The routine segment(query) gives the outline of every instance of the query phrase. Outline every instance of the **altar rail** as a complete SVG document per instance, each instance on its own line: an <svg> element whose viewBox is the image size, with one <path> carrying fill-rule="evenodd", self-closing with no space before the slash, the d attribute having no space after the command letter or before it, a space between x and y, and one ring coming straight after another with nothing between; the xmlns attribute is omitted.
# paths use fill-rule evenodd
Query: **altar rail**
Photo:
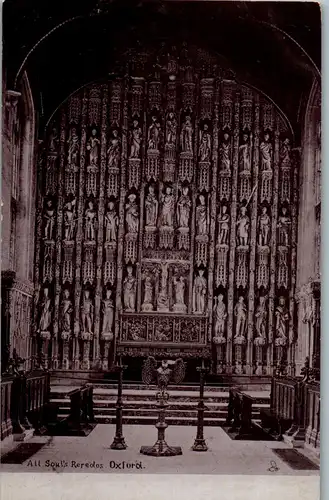
<svg viewBox="0 0 329 500"><path fill-rule="evenodd" d="M229 392L228 414L226 422L227 425L232 425L231 430L237 432L236 440L250 434L252 431L252 406L255 401L253 397L245 393L241 390L237 388L231 388Z"/></svg>
<svg viewBox="0 0 329 500"><path fill-rule="evenodd" d="M46 372L40 373L33 373L26 375L16 375L5 378L1 381L1 440L14 433L14 440L23 440L26 430L34 428L35 433L39 433L45 422L45 409L49 401L50 389L50 375Z"/></svg>

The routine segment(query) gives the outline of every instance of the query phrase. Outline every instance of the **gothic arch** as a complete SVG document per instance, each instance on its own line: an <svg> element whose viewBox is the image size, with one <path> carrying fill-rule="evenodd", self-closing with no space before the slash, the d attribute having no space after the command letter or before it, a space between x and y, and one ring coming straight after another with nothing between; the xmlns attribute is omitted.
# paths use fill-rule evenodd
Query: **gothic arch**
<svg viewBox="0 0 329 500"><path fill-rule="evenodd" d="M182 46L174 52L162 49L156 53L143 50L126 51L122 73L116 78L86 86L71 96L54 115L47 131L45 145L40 161L35 276L41 294L36 296L35 323L48 365L65 369L107 369L116 351L127 356L154 355L213 358L216 373L271 374L275 363L285 361L292 373L295 335L293 327L296 268L297 196L298 165L293 150L291 128L273 103L254 89L235 81L226 69L220 68L214 55L198 48Z"/></svg>

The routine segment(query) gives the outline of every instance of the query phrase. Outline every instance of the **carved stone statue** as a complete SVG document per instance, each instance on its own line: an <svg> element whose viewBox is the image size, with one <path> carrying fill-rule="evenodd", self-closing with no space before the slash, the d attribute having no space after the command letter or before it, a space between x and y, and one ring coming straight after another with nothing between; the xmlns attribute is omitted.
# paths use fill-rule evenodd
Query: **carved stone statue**
<svg viewBox="0 0 329 500"><path fill-rule="evenodd" d="M142 136L142 130L139 126L138 120L134 120L133 122L133 126L131 134L131 143L130 158L139 158Z"/></svg>
<svg viewBox="0 0 329 500"><path fill-rule="evenodd" d="M183 276L178 277L180 278L174 277L173 283L175 288L175 303L173 307L174 311L181 312L186 312L187 308L185 302L185 289L186 285L185 280Z"/></svg>
<svg viewBox="0 0 329 500"><path fill-rule="evenodd" d="M92 129L91 135L87 142L87 149L89 152L89 165L97 165L98 161L99 151L100 140L97 137L97 131L96 129Z"/></svg>
<svg viewBox="0 0 329 500"><path fill-rule="evenodd" d="M47 200L46 205L46 207L44 215L45 225L44 234L44 238L47 240L51 240L53 237L53 232L55 224L55 208L54 208L52 200Z"/></svg>
<svg viewBox="0 0 329 500"><path fill-rule="evenodd" d="M215 297L214 313L215 317L215 325L214 329L215 333L215 337L222 337L224 336L225 328L225 324L227 316L226 307L225 303L223 302L223 298L224 298L222 294L219 294L218 297Z"/></svg>
<svg viewBox="0 0 329 500"><path fill-rule="evenodd" d="M268 133L265 133L264 137L264 141L261 142L260 147L260 162L261 170L264 171L268 171L272 170L272 157L273 149L272 145L270 141L270 137Z"/></svg>
<svg viewBox="0 0 329 500"><path fill-rule="evenodd" d="M71 320L73 309L72 301L70 299L70 293L68 289L65 289L63 293L63 298L61 306L61 327L63 332L70 332L71 330Z"/></svg>
<svg viewBox="0 0 329 500"><path fill-rule="evenodd" d="M204 123L203 131L200 131L200 136L199 155L200 161L210 161L211 149L211 136L208 130L208 125Z"/></svg>
<svg viewBox="0 0 329 500"><path fill-rule="evenodd" d="M227 212L227 206L223 205L221 209L221 211L218 216L218 244L228 244L229 225L230 223L230 216Z"/></svg>
<svg viewBox="0 0 329 500"><path fill-rule="evenodd" d="M166 123L166 143L171 145L175 145L176 143L177 129L177 121L174 113L173 112L169 112Z"/></svg>
<svg viewBox="0 0 329 500"><path fill-rule="evenodd" d="M193 312L199 314L203 314L205 311L205 306L207 287L207 283L205 278L203 275L205 270L202 269L198 269L198 276L194 279L193 294Z"/></svg>
<svg viewBox="0 0 329 500"><path fill-rule="evenodd" d="M189 188L185 186L184 188L183 186L182 194L179 199L177 205L177 214L178 226L181 228L185 228L189 226L189 222L191 206L191 201L189 195Z"/></svg>
<svg viewBox="0 0 329 500"><path fill-rule="evenodd" d="M105 215L105 223L106 233L105 231L106 237L106 242L113 242L117 241L117 230L119 222L119 220L115 207L114 202L110 201L108 204L108 210Z"/></svg>
<svg viewBox="0 0 329 500"><path fill-rule="evenodd" d="M89 290L85 290L83 299L80 310L81 325L81 329L83 333L92 333L94 317L94 308L92 300L90 297L90 292Z"/></svg>
<svg viewBox="0 0 329 500"><path fill-rule="evenodd" d="M152 227L156 226L157 222L158 212L158 201L155 194L154 189L154 188L151 184L149 187L148 193L146 197L145 204L146 222L146 226L150 226Z"/></svg>
<svg viewBox="0 0 329 500"><path fill-rule="evenodd" d="M259 299L259 303L256 309L255 316L255 328L257 337L265 339L266 337L267 316L268 316L266 304L266 297L260 295Z"/></svg>
<svg viewBox="0 0 329 500"><path fill-rule="evenodd" d="M193 144L192 140L193 132L193 128L190 116L186 116L185 121L182 127L180 139L182 152L194 153L193 152Z"/></svg>
<svg viewBox="0 0 329 500"><path fill-rule="evenodd" d="M73 166L77 166L77 162L79 151L79 137L77 134L76 129L77 128L73 127L69 138L67 142L68 142L68 164Z"/></svg>
<svg viewBox="0 0 329 500"><path fill-rule="evenodd" d="M168 285L168 263L165 262L161 264L161 280L160 291L157 300L157 310L165 312L169 311Z"/></svg>
<svg viewBox="0 0 329 500"><path fill-rule="evenodd" d="M127 266L127 275L124 280L123 286L124 296L124 304L125 310L129 312L134 312L135 310L136 292L136 279L133 275L133 270L131 266Z"/></svg>
<svg viewBox="0 0 329 500"><path fill-rule="evenodd" d="M93 202L89 200L88 205L88 206L85 212L85 239L89 241L94 241L96 238L95 223L96 225L96 212L94 209Z"/></svg>
<svg viewBox="0 0 329 500"><path fill-rule="evenodd" d="M259 219L259 244L260 246L264 246L268 245L269 241L270 227L270 218L268 214L267 213L267 207L263 207L262 209L262 213Z"/></svg>
<svg viewBox="0 0 329 500"><path fill-rule="evenodd" d="M281 166L285 167L290 166L291 160L291 147L289 138L285 138L282 143L280 151L280 158Z"/></svg>
<svg viewBox="0 0 329 500"><path fill-rule="evenodd" d="M251 170L251 139L248 134L243 134L242 142L239 147L239 164L240 170L244 171L248 171Z"/></svg>
<svg viewBox="0 0 329 500"><path fill-rule="evenodd" d="M114 129L112 133L112 136L110 140L110 145L107 152L108 158L108 167L111 168L118 168L119 164L120 154L120 140L118 130Z"/></svg>
<svg viewBox="0 0 329 500"><path fill-rule="evenodd" d="M167 186L163 195L162 193L161 200L161 213L160 222L161 226L166 226L173 227L174 205L174 197L172 192L172 188L169 186Z"/></svg>
<svg viewBox="0 0 329 500"><path fill-rule="evenodd" d="M226 170L226 171L230 170L231 166L231 150L230 137L229 135L226 131L224 134L224 139L220 147L220 166L221 170Z"/></svg>
<svg viewBox="0 0 329 500"><path fill-rule="evenodd" d="M49 151L52 152L56 151L58 146L58 139L59 141L57 130L56 128L53 128L51 133L49 137L48 148Z"/></svg>
<svg viewBox="0 0 329 500"><path fill-rule="evenodd" d="M131 193L128 197L128 202L126 205L126 221L128 233L136 233L138 232L139 224L139 219L138 206L136 202L136 195Z"/></svg>
<svg viewBox="0 0 329 500"><path fill-rule="evenodd" d="M287 214L287 209L286 207L282 207L281 215L278 217L279 241L279 245L288 246L289 244L289 236L291 223L291 219L290 218Z"/></svg>
<svg viewBox="0 0 329 500"><path fill-rule="evenodd" d="M65 205L66 209L64 213L64 220L65 236L65 240L70 241L74 239L74 234L76 222L74 211L75 200L71 201L73 202L69 202Z"/></svg>
<svg viewBox="0 0 329 500"><path fill-rule="evenodd" d="M160 125L158 121L156 116L152 116L152 122L148 130L148 149L151 150L158 150L159 148L160 134Z"/></svg>
<svg viewBox="0 0 329 500"><path fill-rule="evenodd" d="M142 310L145 311L152 311L153 309L153 284L152 279L150 276L146 275L144 281L144 300L142 306Z"/></svg>
<svg viewBox="0 0 329 500"><path fill-rule="evenodd" d="M275 311L276 321L276 338L278 339L282 339L284 343L285 342L287 338L287 331L289 323L290 315L288 310L286 306L286 302L284 297L280 297L279 299L279 303Z"/></svg>
<svg viewBox="0 0 329 500"><path fill-rule="evenodd" d="M196 216L197 234L200 235L206 235L207 233L207 208L205 199L204 195L199 195L199 200L200 204L197 206L196 211Z"/></svg>
<svg viewBox="0 0 329 500"><path fill-rule="evenodd" d="M246 207L242 206L240 210L240 215L237 222L237 231L238 245L243 246L248 246L249 234L250 220L248 214L247 216L247 211Z"/></svg>
<svg viewBox="0 0 329 500"><path fill-rule="evenodd" d="M245 337L245 333L247 324L247 308L244 301L244 297L240 296L236 305L235 304L234 312L236 319L236 332L234 338Z"/></svg>
<svg viewBox="0 0 329 500"><path fill-rule="evenodd" d="M42 332L48 332L51 324L51 310L52 312L51 304L51 300L49 296L49 290L48 288L44 288L43 293L43 298L41 304L41 314L39 322L39 331Z"/></svg>
<svg viewBox="0 0 329 500"><path fill-rule="evenodd" d="M110 289L106 289L106 298L103 300L102 305L103 320L102 331L103 334L111 334L112 332L113 321L114 315L114 306L112 296L112 292Z"/></svg>

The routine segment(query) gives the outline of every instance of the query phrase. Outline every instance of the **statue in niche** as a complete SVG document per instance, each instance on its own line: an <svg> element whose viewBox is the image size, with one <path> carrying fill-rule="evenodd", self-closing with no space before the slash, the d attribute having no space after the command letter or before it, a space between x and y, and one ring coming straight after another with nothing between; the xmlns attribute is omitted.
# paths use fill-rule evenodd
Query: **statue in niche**
<svg viewBox="0 0 329 500"><path fill-rule="evenodd" d="M262 213L259 219L259 245L262 246L267 246L269 242L270 226L270 218L268 214L267 213L267 208L265 205L262 209Z"/></svg>
<svg viewBox="0 0 329 500"><path fill-rule="evenodd" d="M246 133L244 133L242 138L242 142L239 147L239 164L240 170L245 171L250 171L251 169L251 137Z"/></svg>
<svg viewBox="0 0 329 500"><path fill-rule="evenodd" d="M133 123L133 127L131 133L131 144L130 157L131 159L138 158L139 158L141 145L142 135L142 130L140 126L139 125L138 120L134 120Z"/></svg>
<svg viewBox="0 0 329 500"><path fill-rule="evenodd" d="M291 220L287 213L287 209L286 207L282 207L281 214L278 219L279 241L279 245L286 246L290 245L289 244L289 235L291 223Z"/></svg>
<svg viewBox="0 0 329 500"><path fill-rule="evenodd" d="M227 245L228 243L229 226L230 222L230 216L227 212L227 206L223 205L220 212L218 216L218 244L223 244Z"/></svg>
<svg viewBox="0 0 329 500"><path fill-rule="evenodd" d="M92 300L90 297L90 291L85 289L82 304L80 309L81 327L83 333L92 333L93 322L94 318L94 308Z"/></svg>
<svg viewBox="0 0 329 500"><path fill-rule="evenodd" d="M200 194L199 197L199 202L200 202L196 209L196 217L197 231L197 235L206 235L207 233L207 208L206 203L205 196Z"/></svg>
<svg viewBox="0 0 329 500"><path fill-rule="evenodd" d="M281 339L284 341L287 339L287 330L289 322L290 316L289 312L286 306L286 302L284 297L282 295L279 299L279 303L275 311L276 323L276 338Z"/></svg>
<svg viewBox="0 0 329 500"><path fill-rule="evenodd" d="M114 129L112 133L112 136L110 140L110 145L107 152L108 156L108 167L111 168L118 168L119 166L120 152L120 142L119 134L118 130Z"/></svg>
<svg viewBox="0 0 329 500"><path fill-rule="evenodd" d="M265 133L264 136L264 140L261 142L260 147L261 158L260 161L261 170L264 171L271 171L272 169L271 165L272 163L272 157L273 149L272 145L270 141L270 137L269 133Z"/></svg>
<svg viewBox="0 0 329 500"><path fill-rule="evenodd" d="M152 311L153 309L153 285L152 278L148 275L146 275L144 281L144 298L142 306L142 310L145 311Z"/></svg>
<svg viewBox="0 0 329 500"><path fill-rule="evenodd" d="M136 195L132 193L128 197L128 202L126 205L126 221L128 233L137 233L138 231L139 225L139 221L138 206L136 200Z"/></svg>
<svg viewBox="0 0 329 500"><path fill-rule="evenodd" d="M168 185L165 189L165 193L161 195L161 210L160 223L162 227L165 226L173 227L174 207L174 197L172 192L172 188Z"/></svg>
<svg viewBox="0 0 329 500"><path fill-rule="evenodd" d="M75 216L74 212L75 200L72 201L67 203L65 206L66 209L64 213L64 219L65 237L65 241L69 241L73 240L76 222Z"/></svg>
<svg viewBox="0 0 329 500"><path fill-rule="evenodd" d="M96 225L96 211L94 210L94 206L92 201L88 201L88 206L85 212L85 239L90 241L94 241L96 238L95 223Z"/></svg>
<svg viewBox="0 0 329 500"><path fill-rule="evenodd" d="M69 138L67 142L68 142L68 164L72 166L77 166L77 162L79 151L79 137L78 135L75 127L73 127Z"/></svg>
<svg viewBox="0 0 329 500"><path fill-rule="evenodd" d="M106 238L106 242L116 242L117 240L117 230L119 223L119 218L116 211L114 202L110 201L108 204L108 209L105 215L105 224L106 232L105 230Z"/></svg>
<svg viewBox="0 0 329 500"><path fill-rule="evenodd" d="M186 312L187 308L185 302L185 289L186 285L184 277L182 275L178 278L174 276L173 282L175 289L175 302L174 307L173 307L175 311L184 312Z"/></svg>
<svg viewBox="0 0 329 500"><path fill-rule="evenodd" d="M161 266L162 273L161 274L161 285L160 290L157 301L157 309L160 311L169 311L169 303L167 287L168 279L168 263L162 263Z"/></svg>
<svg viewBox="0 0 329 500"><path fill-rule="evenodd" d="M246 337L245 336L245 332L247 324L247 308L244 301L244 297L240 296L236 305L235 304L234 312L236 319L236 332L234 338Z"/></svg>
<svg viewBox="0 0 329 500"><path fill-rule="evenodd" d="M291 149L290 140L289 138L285 138L282 143L280 153L280 158L281 166L284 167L290 166L291 160Z"/></svg>
<svg viewBox="0 0 329 500"><path fill-rule="evenodd" d="M61 327L63 332L70 332L71 330L71 318L73 310L73 307L72 302L70 299L70 293L68 289L64 289L63 296L63 298L61 306Z"/></svg>
<svg viewBox="0 0 329 500"><path fill-rule="evenodd" d="M262 338L264 339L266 338L266 334L267 316L266 297L260 295L259 299L259 303L256 309L255 316L255 320L256 318L255 324L256 334L258 338Z"/></svg>
<svg viewBox="0 0 329 500"><path fill-rule="evenodd" d="M148 149L151 150L157 150L159 149L159 145L161 128L156 116L152 116L152 122L148 130Z"/></svg>
<svg viewBox="0 0 329 500"><path fill-rule="evenodd" d="M109 288L106 291L106 297L107 298L103 299L102 306L103 320L102 333L104 334L108 334L112 333L113 320L114 316L114 305L112 297L112 292Z"/></svg>
<svg viewBox="0 0 329 500"><path fill-rule="evenodd" d="M237 222L237 233L238 245L241 246L248 246L249 234L250 220L248 215L247 214L247 208L243 206L242 206L240 210L240 215Z"/></svg>
<svg viewBox="0 0 329 500"><path fill-rule="evenodd" d="M41 314L39 324L39 331L42 332L48 332L51 324L51 300L49 296L49 290L46 286L43 291L43 298L41 304Z"/></svg>
<svg viewBox="0 0 329 500"><path fill-rule="evenodd" d="M223 140L220 147L220 166L221 170L224 170L229 171L231 166L231 149L230 136L226 131L224 134Z"/></svg>
<svg viewBox="0 0 329 500"><path fill-rule="evenodd" d="M55 208L54 208L52 200L47 200L46 205L44 216L45 221L44 238L47 240L52 240L53 236L53 232L55 224Z"/></svg>
<svg viewBox="0 0 329 500"><path fill-rule="evenodd" d="M59 138L58 137L57 129L55 128L53 128L51 133L49 137L48 146L48 150L51 152L53 152L57 150Z"/></svg>
<svg viewBox="0 0 329 500"><path fill-rule="evenodd" d="M146 227L147 226L153 227L156 226L158 214L158 201L155 194L154 186L150 184L148 191L145 202L146 223Z"/></svg>
<svg viewBox="0 0 329 500"><path fill-rule="evenodd" d="M127 275L124 280L123 286L124 296L124 306L125 310L129 312L133 312L135 311L136 289L136 279L133 275L133 270L132 266L128 266L127 269Z"/></svg>
<svg viewBox="0 0 329 500"><path fill-rule="evenodd" d="M87 149L89 152L89 165L97 165L98 161L99 151L100 140L97 137L97 131L94 127L94 129L92 129L91 135L87 142Z"/></svg>
<svg viewBox="0 0 329 500"><path fill-rule="evenodd" d="M189 153L193 153L193 144L192 140L193 132L193 128L190 116L186 116L185 121L182 127L180 139L181 143L181 148L182 152Z"/></svg>
<svg viewBox="0 0 329 500"><path fill-rule="evenodd" d="M177 130L177 121L174 113L173 112L169 112L166 123L166 143L170 145L174 145L176 144Z"/></svg>
<svg viewBox="0 0 329 500"><path fill-rule="evenodd" d="M215 325L214 329L215 333L215 337L222 337L224 336L225 328L225 324L227 316L226 306L224 302L223 301L224 297L223 294L219 294L218 297L215 297L215 302L213 310L214 311L215 319Z"/></svg>
<svg viewBox="0 0 329 500"><path fill-rule="evenodd" d="M211 149L211 136L208 130L208 124L204 124L203 131L200 131L200 136L199 155L200 161L210 161Z"/></svg>
<svg viewBox="0 0 329 500"><path fill-rule="evenodd" d="M207 289L207 284L206 280L204 276L204 269L198 269L198 276L194 279L193 294L193 312L197 314L203 314L205 310L206 293Z"/></svg>
<svg viewBox="0 0 329 500"><path fill-rule="evenodd" d="M189 226L189 222L191 207L191 201L189 195L189 188L185 185L182 190L182 193L178 201L177 206L177 214L178 226L181 228L186 228Z"/></svg>

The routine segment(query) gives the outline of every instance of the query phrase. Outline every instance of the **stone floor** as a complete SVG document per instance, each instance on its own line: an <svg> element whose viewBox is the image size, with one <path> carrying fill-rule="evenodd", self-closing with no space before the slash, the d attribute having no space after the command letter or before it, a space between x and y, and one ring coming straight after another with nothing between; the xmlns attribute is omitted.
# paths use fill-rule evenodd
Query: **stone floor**
<svg viewBox="0 0 329 500"><path fill-rule="evenodd" d="M152 457L141 455L139 451L142 445L153 445L156 439L156 431L154 426L124 426L124 434L128 449L121 451L109 449L115 433L115 426L110 424L100 424L86 437L34 437L28 442L46 442L45 446L21 465L1 464L1 472L52 472L115 472L156 473L207 474L278 475L282 474L295 476L318 475L320 471L302 471L294 470L273 452L271 448L289 448L285 443L273 441L233 441L221 427L209 427L205 429L205 438L209 448L207 452L193 452L191 448L197 430L193 427L172 426L167 428L166 439L169 445L182 446L183 455L174 457ZM2 448L2 454L9 450L13 444L7 443ZM269 470L275 463L277 470Z"/></svg>

